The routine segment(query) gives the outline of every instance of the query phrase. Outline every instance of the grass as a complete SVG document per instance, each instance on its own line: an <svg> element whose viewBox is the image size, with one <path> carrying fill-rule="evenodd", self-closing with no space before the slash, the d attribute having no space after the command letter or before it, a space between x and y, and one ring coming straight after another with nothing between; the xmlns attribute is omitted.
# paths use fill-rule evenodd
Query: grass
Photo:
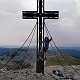
<svg viewBox="0 0 80 80"><path fill-rule="evenodd" d="M59 65L63 64L61 65L65 66L69 66L69 64L60 57L58 55L58 57L60 61L58 61L56 57L52 56L54 57L48 56L47 60L46 61L46 66L50 66ZM80 59L74 58L70 56L64 56L67 61L72 65L80 65Z"/></svg>

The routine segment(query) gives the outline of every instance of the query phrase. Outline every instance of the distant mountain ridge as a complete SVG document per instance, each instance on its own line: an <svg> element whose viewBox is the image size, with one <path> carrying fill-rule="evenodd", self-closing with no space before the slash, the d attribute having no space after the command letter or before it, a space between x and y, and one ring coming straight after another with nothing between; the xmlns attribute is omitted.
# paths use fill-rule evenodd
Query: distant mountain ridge
<svg viewBox="0 0 80 80"><path fill-rule="evenodd" d="M73 56L80 57L80 50L74 49L60 49L61 52L68 54Z"/></svg>
<svg viewBox="0 0 80 80"><path fill-rule="evenodd" d="M66 54L77 57L80 57L80 47L59 47L59 49L62 53ZM7 53L5 52L10 52L10 50L16 51L15 50L19 49L19 47L14 46L16 47L11 48L13 47L4 48L6 47L2 48L4 47L0 47L0 55L5 54ZM33 46L29 48L30 53L32 53L36 52L36 48ZM48 56L50 53L53 54L53 52L51 48L50 47L47 53L49 53ZM22 50L22 51L25 50L26 52L27 48L28 47L24 47ZM56 51L57 51L55 48L53 49Z"/></svg>
<svg viewBox="0 0 80 80"><path fill-rule="evenodd" d="M19 69L29 67L27 66L35 67L36 63L36 48L34 47L30 47L28 53L27 51L27 47L22 48L19 52L15 52L20 48L0 48L0 67L2 67L2 65L6 63L8 61L13 57L13 58L6 66L7 69ZM67 57L68 56L70 58L71 58L69 55L74 56L77 56L77 58L73 59L75 60L73 61L78 60L78 56L80 60L79 54L80 56L79 52L80 54L80 50L77 48L59 48L59 49L62 53L64 55ZM51 56L52 58L54 55L54 51L53 53L52 49L48 48L50 49L47 51L47 57ZM54 49L55 51L57 50L55 49ZM51 64L53 62L52 60ZM68 55L65 54L70 54ZM16 53L16 57L15 55ZM60 59L60 56L59 57Z"/></svg>

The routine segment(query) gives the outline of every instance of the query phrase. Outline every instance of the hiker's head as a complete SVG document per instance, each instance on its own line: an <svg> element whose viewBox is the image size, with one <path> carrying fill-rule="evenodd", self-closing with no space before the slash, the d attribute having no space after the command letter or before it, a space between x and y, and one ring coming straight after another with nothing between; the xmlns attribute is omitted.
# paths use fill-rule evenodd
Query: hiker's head
<svg viewBox="0 0 80 80"><path fill-rule="evenodd" d="M54 75L56 71L57 70L53 70Z"/></svg>
<svg viewBox="0 0 80 80"><path fill-rule="evenodd" d="M49 39L46 35L45 40L48 39Z"/></svg>
<svg viewBox="0 0 80 80"><path fill-rule="evenodd" d="M57 70L59 72L62 70Z"/></svg>

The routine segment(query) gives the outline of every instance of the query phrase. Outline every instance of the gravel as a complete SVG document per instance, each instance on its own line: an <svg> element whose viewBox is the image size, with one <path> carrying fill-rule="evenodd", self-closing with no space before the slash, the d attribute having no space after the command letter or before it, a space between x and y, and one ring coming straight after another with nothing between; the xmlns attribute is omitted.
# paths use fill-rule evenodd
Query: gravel
<svg viewBox="0 0 80 80"><path fill-rule="evenodd" d="M36 73L36 69L35 68L31 69L32 68L25 69L13 70L7 71L3 71L5 70L0 71L0 80L80 80L80 77L75 73L73 69L72 70L70 66L65 67L67 66L64 67L66 68L64 68L60 66L54 65L56 66L51 66L45 67L45 74L42 74ZM60 70L64 72L65 77L64 78L57 76L51 72L54 70ZM79 74L80 72L80 65L76 66L72 66L74 67L76 71L78 71ZM68 78L68 79L64 79L67 78ZM74 78L72 79L69 78Z"/></svg>

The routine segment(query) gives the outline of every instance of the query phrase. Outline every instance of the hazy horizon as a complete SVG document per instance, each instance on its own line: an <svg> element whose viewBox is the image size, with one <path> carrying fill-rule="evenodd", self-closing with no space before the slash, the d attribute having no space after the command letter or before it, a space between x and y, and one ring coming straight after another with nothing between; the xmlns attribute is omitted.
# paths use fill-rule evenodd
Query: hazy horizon
<svg viewBox="0 0 80 80"><path fill-rule="evenodd" d="M19 48L23 45L20 46L14 45L0 45L0 48ZM56 46L59 48L79 48L80 46ZM30 46L30 48L34 48L35 47L36 49L36 46ZM25 46L23 48L27 47L29 46ZM50 46L49 49L51 48ZM54 48L55 48L55 47L54 46Z"/></svg>

